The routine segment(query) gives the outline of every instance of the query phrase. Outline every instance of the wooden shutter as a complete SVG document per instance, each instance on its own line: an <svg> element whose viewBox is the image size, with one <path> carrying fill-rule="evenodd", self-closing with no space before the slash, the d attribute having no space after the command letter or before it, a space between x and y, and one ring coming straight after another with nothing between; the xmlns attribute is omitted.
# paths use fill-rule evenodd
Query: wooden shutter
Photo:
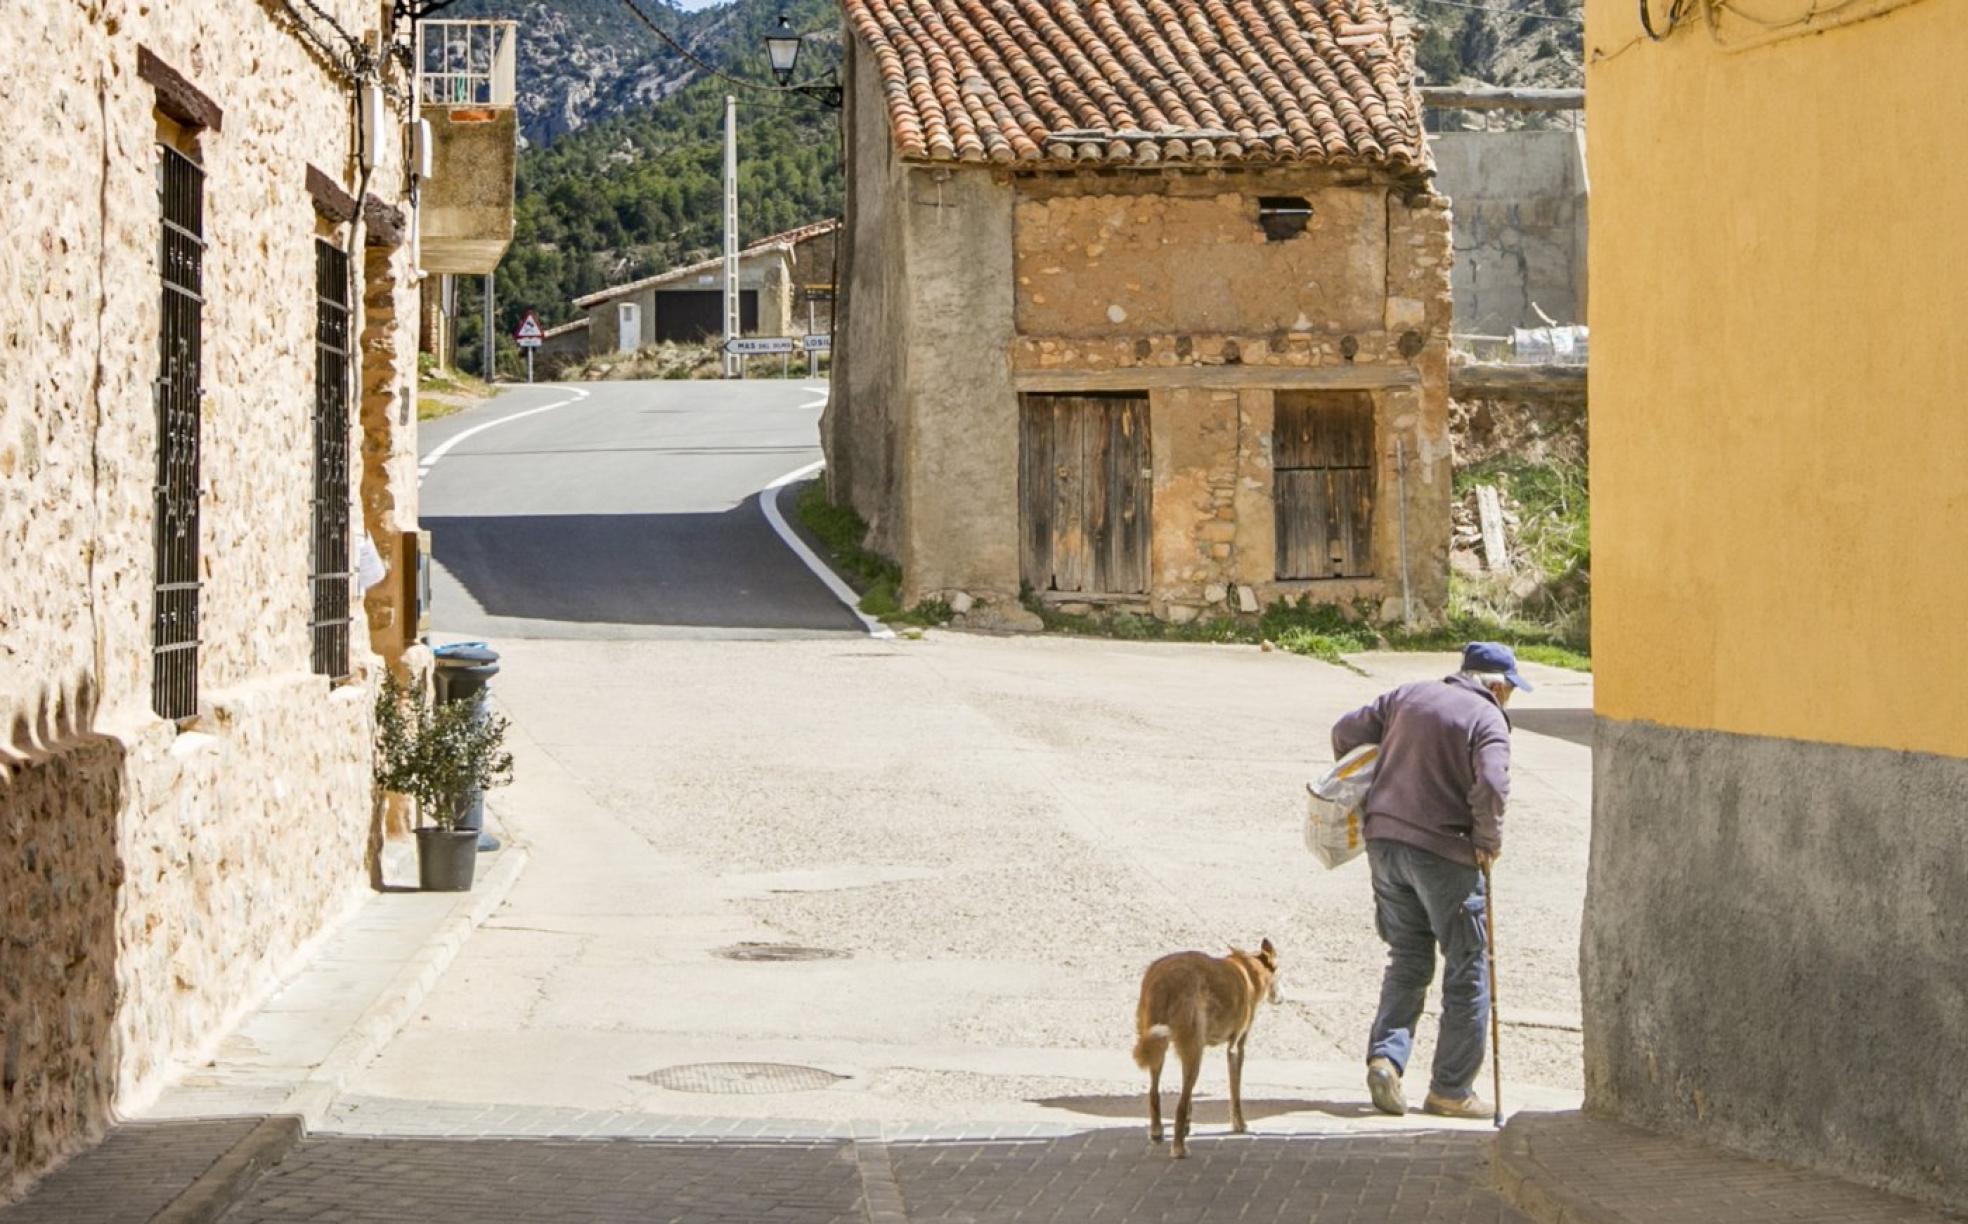
<svg viewBox="0 0 1968 1224"><path fill-rule="evenodd" d="M1366 391L1328 392L1280 392L1276 395L1273 447L1277 577L1282 580L1371 576L1375 463L1373 399Z"/></svg>
<svg viewBox="0 0 1968 1224"><path fill-rule="evenodd" d="M1031 395L1021 401L1021 579L1034 590L1098 594L1145 594L1150 563L1152 482L1147 399L1140 396Z"/></svg>

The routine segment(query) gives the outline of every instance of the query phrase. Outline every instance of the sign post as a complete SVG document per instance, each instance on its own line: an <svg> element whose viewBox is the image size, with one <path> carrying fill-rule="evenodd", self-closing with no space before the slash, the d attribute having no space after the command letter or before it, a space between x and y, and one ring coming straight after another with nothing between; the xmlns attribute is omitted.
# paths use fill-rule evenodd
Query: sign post
<svg viewBox="0 0 1968 1224"><path fill-rule="evenodd" d="M524 350L527 361L527 381L531 385L534 375L534 351L543 344L544 331L535 312L530 310L525 313L514 334L515 343Z"/></svg>

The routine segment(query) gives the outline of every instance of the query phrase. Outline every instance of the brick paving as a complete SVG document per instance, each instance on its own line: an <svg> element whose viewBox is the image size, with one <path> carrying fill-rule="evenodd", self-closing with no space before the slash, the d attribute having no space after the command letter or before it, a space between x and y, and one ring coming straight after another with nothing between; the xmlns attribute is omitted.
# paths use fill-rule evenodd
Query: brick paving
<svg viewBox="0 0 1968 1224"><path fill-rule="evenodd" d="M72 1160L36 1184L18 1204L0 1210L0 1224L145 1224L251 1131L259 1119L244 1117L219 1120L129 1123L112 1131L103 1143Z"/></svg>
<svg viewBox="0 0 1968 1224"><path fill-rule="evenodd" d="M977 1224L1122 1221L1139 1224L1290 1218L1328 1224L1386 1221L1522 1221L1486 1187L1487 1141L1482 1135L1198 1138L1189 1161L1176 1162L1133 1131L1106 1130L1060 1138L899 1142L839 1140L314 1137L266 1175L225 1224L394 1224L407 1218L434 1224L517 1224L548 1220L561 1224L728 1224L775 1221Z"/></svg>

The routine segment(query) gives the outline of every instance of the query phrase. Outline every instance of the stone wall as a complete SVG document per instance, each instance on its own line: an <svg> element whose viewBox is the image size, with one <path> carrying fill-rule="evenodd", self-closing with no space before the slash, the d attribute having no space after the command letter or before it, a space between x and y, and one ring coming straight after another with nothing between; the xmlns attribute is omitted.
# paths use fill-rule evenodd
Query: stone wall
<svg viewBox="0 0 1968 1224"><path fill-rule="evenodd" d="M338 688L309 670L316 237L361 245L364 236L320 218L306 184L311 165L353 193L358 186L347 83L259 0L217 0L165 10L133 0L30 0L15 13L0 65L16 103L12 136L0 149L0 179L18 186L17 231L0 249L0 338L11 389L0 405L0 893L8 939L0 949L0 1195L87 1139L115 1107L135 1107L274 982L281 962L360 894L370 828L368 619L358 601L351 635L355 682ZM152 523L160 305L157 169L160 138L192 151L206 170L202 433L200 713L181 727L151 713ZM380 535L414 524L414 407L409 398L417 316L406 251L365 260L356 252L360 424L351 512ZM158 111L156 88L137 74L142 46L222 108L217 129L182 128ZM388 140L367 192L387 203L403 200L399 142ZM373 31L382 8L365 0L323 0L344 29Z"/></svg>
<svg viewBox="0 0 1968 1224"><path fill-rule="evenodd" d="M1288 598L1370 605L1384 618L1401 615L1402 570L1419 614L1441 609L1446 599L1450 457L1447 406L1449 223L1444 202L1362 176L1307 169L1175 176L1031 176L1020 179L1015 232L1017 331L1010 353L1018 386L1027 390L1136 389L1149 395L1154 472L1154 584L1142 609L1180 621ZM1271 441L1276 395L1287 390L1350 389L1370 391L1374 404L1377 466L1372 578L1281 582L1276 575ZM1258 223L1260 198L1303 198L1313 211L1301 235L1271 242ZM1399 495L1406 488L1409 543L1402 552Z"/></svg>

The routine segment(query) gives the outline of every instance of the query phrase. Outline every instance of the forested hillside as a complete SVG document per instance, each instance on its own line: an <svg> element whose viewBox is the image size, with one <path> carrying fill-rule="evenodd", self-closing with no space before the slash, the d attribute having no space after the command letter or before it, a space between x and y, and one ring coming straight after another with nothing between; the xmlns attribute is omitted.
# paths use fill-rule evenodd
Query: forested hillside
<svg viewBox="0 0 1968 1224"><path fill-rule="evenodd" d="M519 160L515 239L499 272L496 308L499 332L508 335L525 309L535 310L549 325L574 317L571 298L718 250L721 225L722 105L726 92L739 98L739 230L746 241L840 212L840 139L836 113L797 95L772 92L762 39L782 10L807 38L797 75L812 81L840 63L838 0L744 0L687 13L658 0L635 0L643 11L710 67L738 79L738 83L709 75L650 32L625 0L462 0L443 15L513 17L521 23L519 98L527 147ZM1421 25L1420 62L1427 81L1536 85L1578 84L1581 41L1577 0L1396 0ZM468 277L460 286L468 317L461 330L461 352L477 352L477 281Z"/></svg>

